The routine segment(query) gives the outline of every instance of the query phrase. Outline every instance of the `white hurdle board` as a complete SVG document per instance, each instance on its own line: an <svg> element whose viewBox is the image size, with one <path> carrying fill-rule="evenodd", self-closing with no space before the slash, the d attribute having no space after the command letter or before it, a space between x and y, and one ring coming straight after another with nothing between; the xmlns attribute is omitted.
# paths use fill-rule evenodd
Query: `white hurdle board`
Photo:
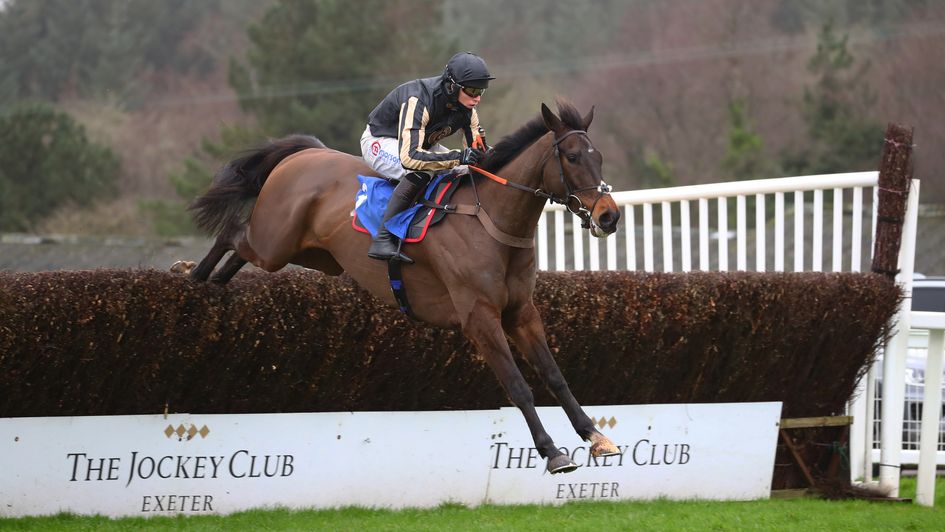
<svg viewBox="0 0 945 532"><path fill-rule="evenodd" d="M769 497L781 403L760 403L591 406L584 409L621 450L621 455L598 460L589 455L589 445L578 438L560 407L538 408L545 427L558 443L581 467L571 474L550 475L534 447L526 425L517 409L435 412L374 412L204 415L195 414L22 418L0 418L0 515L10 517L67 512L113 516L140 516L211 513L222 514L262 507L323 508L346 506L387 507L427 507L449 502L465 504L558 503L581 499L648 499L655 498L739 500Z"/></svg>

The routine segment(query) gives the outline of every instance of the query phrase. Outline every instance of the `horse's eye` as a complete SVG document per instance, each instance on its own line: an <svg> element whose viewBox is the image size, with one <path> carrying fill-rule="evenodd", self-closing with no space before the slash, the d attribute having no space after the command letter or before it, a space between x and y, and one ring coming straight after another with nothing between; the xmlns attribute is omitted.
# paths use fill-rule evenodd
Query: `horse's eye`
<svg viewBox="0 0 945 532"><path fill-rule="evenodd" d="M566 157L566 158L570 163L574 163L578 160L578 156L575 154L568 154Z"/></svg>

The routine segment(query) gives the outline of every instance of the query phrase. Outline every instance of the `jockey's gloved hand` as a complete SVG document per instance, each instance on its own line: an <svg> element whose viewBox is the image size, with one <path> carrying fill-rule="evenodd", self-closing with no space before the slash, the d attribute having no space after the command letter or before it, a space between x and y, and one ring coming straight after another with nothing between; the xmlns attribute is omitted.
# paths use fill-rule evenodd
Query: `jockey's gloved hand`
<svg viewBox="0 0 945 532"><path fill-rule="evenodd" d="M476 165L483 159L484 155L484 151L474 148L465 148L462 152L459 161L461 165Z"/></svg>

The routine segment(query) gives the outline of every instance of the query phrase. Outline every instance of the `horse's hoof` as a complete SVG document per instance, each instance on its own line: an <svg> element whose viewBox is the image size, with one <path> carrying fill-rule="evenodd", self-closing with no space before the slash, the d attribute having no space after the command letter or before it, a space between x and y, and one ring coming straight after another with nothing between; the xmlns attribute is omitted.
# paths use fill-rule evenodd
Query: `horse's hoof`
<svg viewBox="0 0 945 532"><path fill-rule="evenodd" d="M192 261L176 261L170 268L170 272L182 274L189 275L193 269L196 265L196 263Z"/></svg>
<svg viewBox="0 0 945 532"><path fill-rule="evenodd" d="M604 457L618 455L620 454L620 450L613 443L609 438L603 437L593 443L590 450L592 457Z"/></svg>
<svg viewBox="0 0 945 532"><path fill-rule="evenodd" d="M562 454L548 460L547 467L547 471L552 474L563 473L567 473L576 470L579 466L566 455Z"/></svg>

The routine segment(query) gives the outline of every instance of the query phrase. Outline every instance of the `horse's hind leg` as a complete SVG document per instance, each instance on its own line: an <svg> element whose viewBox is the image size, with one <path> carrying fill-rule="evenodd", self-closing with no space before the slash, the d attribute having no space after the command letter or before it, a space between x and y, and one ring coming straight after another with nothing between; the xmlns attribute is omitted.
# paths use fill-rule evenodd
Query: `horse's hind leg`
<svg viewBox="0 0 945 532"><path fill-rule="evenodd" d="M226 284L248 260L245 255L252 252L245 239L246 229L245 224L232 224L219 234L210 250L203 260L191 271L191 278L200 281L206 281L214 272L216 266L229 250L235 252L212 277L213 283Z"/></svg>
<svg viewBox="0 0 945 532"><path fill-rule="evenodd" d="M599 432L581 407L569 388L565 379L547 345L544 328L537 310L532 303L527 303L520 312L511 314L504 321L503 326L520 350L540 375L546 387L557 399L569 418L575 430L581 438L592 443L591 454L596 457L620 454L620 450L615 446L611 440Z"/></svg>
<svg viewBox="0 0 945 532"><path fill-rule="evenodd" d="M248 261L240 256L238 251L234 251L232 255L228 259L213 275L209 281L220 284L224 284L228 282Z"/></svg>
<svg viewBox="0 0 945 532"><path fill-rule="evenodd" d="M208 253L190 273L192 279L199 281L206 281L218 263L228 251L234 249L226 236L221 234L216 239L213 245Z"/></svg>

